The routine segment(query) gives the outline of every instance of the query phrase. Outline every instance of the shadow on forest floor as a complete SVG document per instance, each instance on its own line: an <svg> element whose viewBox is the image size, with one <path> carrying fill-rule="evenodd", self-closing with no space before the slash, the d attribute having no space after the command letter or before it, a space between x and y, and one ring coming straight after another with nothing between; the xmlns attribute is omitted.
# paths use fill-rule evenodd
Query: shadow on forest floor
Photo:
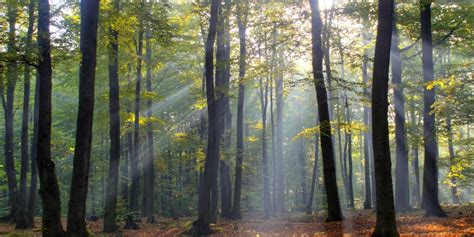
<svg viewBox="0 0 474 237"><path fill-rule="evenodd" d="M359 210L355 211L344 211L345 219L341 222L324 222L324 213L316 213L312 215L305 215L301 213L289 213L277 218L263 219L259 216L244 216L244 219L238 221L228 220L219 220L217 224L212 226L216 233L212 236L302 236L332 237L341 236L345 237L360 236L369 236L375 224L375 214L370 210ZM445 207L449 217L445 218L423 217L423 210L414 210L397 216L398 230L402 237L414 236L437 237L474 236L474 205L467 206ZM192 218L187 217L178 219L164 218L158 218L157 224L150 224L140 223L141 230L121 230L114 234L107 234L101 233L102 221L88 222L88 226L95 236L179 236L191 226ZM32 230L15 230L13 224L0 224L0 236L40 236L40 227ZM41 224L39 218L36 226Z"/></svg>

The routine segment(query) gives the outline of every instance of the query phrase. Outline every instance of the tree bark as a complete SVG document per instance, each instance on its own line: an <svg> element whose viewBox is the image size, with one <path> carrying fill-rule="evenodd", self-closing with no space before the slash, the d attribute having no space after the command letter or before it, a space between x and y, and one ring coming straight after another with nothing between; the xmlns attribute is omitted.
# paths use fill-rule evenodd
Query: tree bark
<svg viewBox="0 0 474 237"><path fill-rule="evenodd" d="M208 138L206 160L204 166L204 170L200 184L198 199L198 219L193 222L193 226L190 232L193 236L210 235L212 231L209 224L211 215L210 206L211 184L213 179L217 179L217 171L219 159L219 142L220 138L216 124L216 105L214 87L214 67L213 63L214 49L217 27L218 10L220 5L221 0L212 0L211 4L209 26L209 30L206 44L205 57L206 89L206 94L208 106Z"/></svg>
<svg viewBox="0 0 474 237"><path fill-rule="evenodd" d="M438 154L438 150L436 138L435 117L432 107L435 101L435 93L434 89L429 89L425 86L434 80L433 63L433 57L432 53L433 47L432 43L431 20L431 1L425 0L420 1L420 15L422 47L423 82L425 83L423 95L423 102L424 106L423 113L423 126L424 148L424 163L423 182L422 205L424 207L426 216L432 216L445 217L446 213L441 208L438 198L438 169L437 164Z"/></svg>
<svg viewBox="0 0 474 237"><path fill-rule="evenodd" d="M29 138L28 140L29 132L29 114L30 106L29 108L30 98L30 69L29 65L25 64L24 67L24 84L23 107L22 119L21 142L21 159L20 182L20 186L18 203L19 213L18 219L16 221L16 229L24 229L28 228L28 219L27 184L27 176L29 168L28 159L29 161ZM32 37L35 17L34 13L35 9L35 1L30 1L28 8L28 27L26 39L26 45L28 52L32 45Z"/></svg>
<svg viewBox="0 0 474 237"><path fill-rule="evenodd" d="M396 225L394 202L393 194L389 140L388 113L388 90L390 54L391 41L394 6L393 0L383 1L385 0L378 0L378 21L373 74L372 101L372 120L373 142L374 158L376 193L376 222L375 229L371 236L398 236Z"/></svg>
<svg viewBox="0 0 474 237"><path fill-rule="evenodd" d="M405 115L405 107L404 105L405 101L403 87L401 84L402 66L399 44L399 39L397 27L397 15L394 8L394 16L392 30L391 56L392 70L392 82L394 86L394 93L395 123L396 162L395 173L396 178L395 187L395 206L397 212L405 212L410 209L409 200L409 181L408 158L406 146Z"/></svg>
<svg viewBox="0 0 474 237"><path fill-rule="evenodd" d="M103 232L112 232L117 230L117 226L116 219L117 215L116 211L118 190L120 160L121 151L120 138L120 101L119 97L120 91L118 75L118 34L117 30L113 28L109 28L109 43L108 47L109 55L109 63L108 67L109 77L109 106L110 126L109 124L110 148L109 169L107 178L105 207L104 212L104 219ZM119 0L114 0L112 3L114 14L118 14L119 10Z"/></svg>
<svg viewBox="0 0 474 237"><path fill-rule="evenodd" d="M74 153L73 169L70 196L68 208L68 213L67 232L68 236L88 236L85 220L86 205L90 160L90 156L92 139L92 128L93 124L95 77L96 61L97 33L99 2L98 0L83 0L81 3L81 27L80 46L82 58L79 74L79 103L76 134L76 141Z"/></svg>
<svg viewBox="0 0 474 237"><path fill-rule="evenodd" d="M150 97L147 102L147 111L146 115L148 120L147 125L147 138L146 161L144 167L144 203L145 211L144 213L147 219L147 223L156 223L154 215L154 181L155 177L154 170L154 146L153 127L151 121L153 109L153 105ZM152 93L152 68L153 66L151 62L152 52L150 40L150 33L149 28L146 33L146 88L148 93Z"/></svg>
<svg viewBox="0 0 474 237"><path fill-rule="evenodd" d="M314 196L315 189L317 188L316 185L320 183L318 182L319 174L318 175L319 168L319 162L318 164L319 156L319 133L316 133L315 136L314 151L315 149L314 162L312 174L311 186L308 201L305 208L306 214L312 214L312 208Z"/></svg>
<svg viewBox="0 0 474 237"><path fill-rule="evenodd" d="M137 59L136 76L134 110L134 121L133 144L133 154L130 161L131 173L131 181L129 201L129 210L131 213L127 216L125 225L123 229L139 229L139 226L135 222L136 215L139 210L138 206L140 174L139 171L139 164L141 153L140 126L139 122L140 120L141 89L142 71L142 62L143 40L143 20L141 17L139 21L138 32L138 37L136 53ZM143 0L140 5L144 7Z"/></svg>
<svg viewBox="0 0 474 237"><path fill-rule="evenodd" d="M364 170L365 188L365 192L364 209L371 209L372 207L371 173L370 166L371 168L370 145L370 138L369 140L370 133L369 116L370 118L369 109L365 104L363 110L363 121L367 131L364 132ZM368 50L364 50L362 69L363 84L364 84L363 90L363 94L370 99L368 91L368 71L367 73Z"/></svg>
<svg viewBox="0 0 474 237"><path fill-rule="evenodd" d="M321 46L321 34L322 24L319 11L318 0L310 0L311 11L312 41L312 62L314 82L317 96L319 116L321 145L323 157L323 163L324 179L327 199L328 213L327 221L340 221L342 217L337 186L333 144L332 139L331 128L328 104L328 99L324 81L322 64L323 58L323 54Z"/></svg>
<svg viewBox="0 0 474 237"><path fill-rule="evenodd" d="M3 85L1 89L1 96L5 117L4 153L5 170L7 178L8 194L8 203L10 206L10 212L8 216L0 218L3 221L9 222L11 221L15 222L20 216L20 212L18 200L18 187L16 177L16 171L14 159L14 95L18 73L18 66L16 62L8 62L7 65L6 97L5 99ZM8 1L7 8L7 19L9 27L7 46L7 51L14 59L17 55L16 48L16 30L15 26L17 22L17 1Z"/></svg>
<svg viewBox="0 0 474 237"><path fill-rule="evenodd" d="M42 219L42 235L46 237L58 237L65 236L61 221L61 213L60 194L58 182L55 169L55 165L51 158L51 105L52 83L51 52L49 24L50 20L49 7L49 0L39 0L38 5L38 33L37 38L39 49L40 58L38 67L39 81L38 102L39 100L38 125L38 139L36 148L37 152L37 158L38 172L40 183L40 187L39 192L42 199L43 212Z"/></svg>
<svg viewBox="0 0 474 237"><path fill-rule="evenodd" d="M239 37L239 42L240 46L239 53L239 78L237 110L236 154L236 163L235 172L234 191L232 211L230 218L233 219L241 219L241 202L242 180L242 169L244 153L243 132L244 105L245 93L245 83L244 79L246 70L246 31L248 4L247 0L242 0L237 7L237 18Z"/></svg>
<svg viewBox="0 0 474 237"><path fill-rule="evenodd" d="M36 79L34 103L34 112L33 119L34 123L31 149L31 155L30 159L31 165L31 177L28 198L27 216L28 222L28 228L34 228L34 220L36 205L37 183L38 176L37 159L37 150L36 148L38 143L38 139L39 107L39 75L37 75Z"/></svg>

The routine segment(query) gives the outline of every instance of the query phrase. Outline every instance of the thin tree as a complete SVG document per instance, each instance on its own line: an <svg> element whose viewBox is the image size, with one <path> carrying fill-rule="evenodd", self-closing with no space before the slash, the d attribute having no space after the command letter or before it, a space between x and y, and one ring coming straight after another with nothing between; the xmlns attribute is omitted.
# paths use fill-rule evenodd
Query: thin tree
<svg viewBox="0 0 474 237"><path fill-rule="evenodd" d="M38 31L37 40L39 48L39 63L38 67L39 81L38 102L39 100L38 126L37 157L38 172L40 183L40 188L39 192L42 200L42 235L46 237L59 237L65 235L61 221L61 208L59 187L55 169L55 165L51 158L51 105L52 83L51 50L49 25L50 23L49 0L39 0L38 5Z"/></svg>
<svg viewBox="0 0 474 237"><path fill-rule="evenodd" d="M248 4L247 0L241 0L237 6L237 18L239 37L239 42L240 46L239 53L239 78L237 110L237 124L236 147L236 165L235 172L234 191L232 211L230 218L235 219L241 219L241 200L243 161L244 154L243 131L244 104L245 94L245 81L246 59L247 55L246 50L246 38L247 20Z"/></svg>
<svg viewBox="0 0 474 237"><path fill-rule="evenodd" d="M37 155L38 134L39 112L39 75L37 75L36 78L34 102L33 121L34 122L32 140L30 161L31 165L31 175L29 191L28 196L27 216L28 222L28 228L34 228L34 218L35 214L36 206L37 184L38 180Z"/></svg>
<svg viewBox="0 0 474 237"><path fill-rule="evenodd" d="M16 177L16 172L14 158L14 95L18 73L18 66L15 59L18 55L16 47L16 34L17 12L17 1L7 1L7 20L9 28L8 33L7 48L7 52L12 59L7 65L6 97L5 98L3 84L0 89L2 104L4 110L5 118L4 153L5 171L7 177L8 195L8 203L10 206L10 212L6 217L2 217L1 220L6 222L15 221L19 218L20 213L18 199L18 187Z"/></svg>
<svg viewBox="0 0 474 237"><path fill-rule="evenodd" d="M147 219L147 223L155 223L156 221L154 215L154 176L155 178L154 169L154 146L153 127L151 121L153 109L152 99L150 97L146 102L147 107L146 112L146 116L148 120L147 125L147 139L145 159L146 163L143 165L144 173L144 214ZM150 31L148 28L145 35L146 53L146 89L148 93L152 93L152 61L151 63L152 52L150 38ZM151 12L151 5L150 10Z"/></svg>
<svg viewBox="0 0 474 237"><path fill-rule="evenodd" d="M18 202L19 214L18 218L16 221L16 229L23 229L28 228L28 219L27 212L28 208L27 195L27 178L29 167L29 138L28 140L29 132L29 114L30 106L29 108L30 98L30 66L26 63L24 66L24 86L22 122L21 139L21 160L20 181L19 198ZM35 1L31 0L28 6L28 26L26 38L26 45L28 53L32 45L32 40L33 30L35 19Z"/></svg>
<svg viewBox="0 0 474 237"><path fill-rule="evenodd" d="M120 91L118 75L118 68L119 64L118 59L118 51L119 47L118 42L118 31L111 26L108 30L109 37L108 52L109 53L108 57L109 63L108 67L109 79L109 113L110 117L109 134L110 138L109 169L108 173L105 197L104 222L103 228L104 232L112 232L117 230L117 226L116 219L117 215L116 210L119 178L120 154L120 104L119 93ZM119 0L112 1L112 14L118 14L119 10Z"/></svg>
<svg viewBox="0 0 474 237"><path fill-rule="evenodd" d="M405 212L409 210L409 181L408 156L406 146L405 115L405 108L404 104L405 100L401 83L402 65L399 43L399 39L397 27L397 15L394 8L394 16L392 30L391 56L392 82L394 86L394 93L395 123L396 162L395 173L396 178L395 187L395 205L397 212Z"/></svg>
<svg viewBox="0 0 474 237"><path fill-rule="evenodd" d="M324 82L323 69L322 65L323 61L323 53L321 45L321 38L322 24L319 9L319 0L310 0L311 12L311 20L312 52L312 60L313 74L317 98L320 129L320 134L323 162L324 180L325 184L328 210L328 214L327 221L340 221L342 217L337 186L333 144L332 139L330 119L329 115L328 98Z"/></svg>
<svg viewBox="0 0 474 237"><path fill-rule="evenodd" d="M315 137L314 148L315 152L314 157L314 161L312 173L311 187L310 190L308 201L305 208L306 214L311 214L313 209L312 208L314 197L314 193L318 182L319 174L318 175L319 167L319 161L318 163L319 157L319 133L315 133ZM316 118L317 123L318 122L319 118Z"/></svg>
<svg viewBox="0 0 474 237"><path fill-rule="evenodd" d="M193 226L189 233L195 236L199 236L211 234L210 223L211 214L210 205L211 186L212 180L217 179L217 173L219 158L219 145L220 137L218 131L216 116L216 103L214 85L214 45L216 38L218 11L221 1L222 0L212 0L211 4L208 35L206 43L205 56L206 93L208 108L208 138L206 160L204 166L204 171L199 185L198 206L198 219L193 222Z"/></svg>
<svg viewBox="0 0 474 237"><path fill-rule="evenodd" d="M446 213L442 209L439 203L438 196L438 168L437 164L438 154L438 150L436 138L435 115L432 109L432 107L435 101L435 93L434 89L427 89L428 84L434 80L433 63L433 49L431 23L431 1L427 0L421 0L420 5L420 15L422 47L423 80L425 84L423 94L423 102L424 106L423 111L423 130L424 152L425 159L424 160L423 185L422 200L422 205L425 210L425 216L434 216L445 217Z"/></svg>
<svg viewBox="0 0 474 237"><path fill-rule="evenodd" d="M76 138L73 163L73 169L67 220L67 232L68 236L88 236L85 219L87 193L91 150L94 101L96 57L99 2L98 0L82 0L80 4L81 12L80 47L82 57L79 72L79 101L76 134Z"/></svg>
<svg viewBox="0 0 474 237"><path fill-rule="evenodd" d="M392 33L394 5L393 0L378 0L378 21L374 60L372 95L372 119L373 143L375 172L376 196L376 225L372 236L398 236L396 225L394 202L391 171L390 149L388 119L388 78L390 58L391 37Z"/></svg>

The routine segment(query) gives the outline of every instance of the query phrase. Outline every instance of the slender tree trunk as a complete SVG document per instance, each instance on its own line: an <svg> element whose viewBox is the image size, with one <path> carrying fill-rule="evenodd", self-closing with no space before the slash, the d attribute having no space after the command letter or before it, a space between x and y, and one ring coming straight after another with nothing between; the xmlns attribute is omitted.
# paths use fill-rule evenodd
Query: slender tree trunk
<svg viewBox="0 0 474 237"><path fill-rule="evenodd" d="M244 153L243 132L244 103L245 93L245 84L244 80L246 67L246 35L247 13L247 0L242 0L237 7L237 17L239 36L240 51L239 60L239 81L238 92L237 113L236 158L235 178L234 185L234 193L232 210L231 217L233 219L241 219L241 201L242 179L242 169Z"/></svg>
<svg viewBox="0 0 474 237"><path fill-rule="evenodd" d="M28 222L28 228L34 228L34 220L36 205L37 183L38 176L37 161L37 149L36 149L38 142L38 138L39 106L39 77L37 74L36 78L35 93L34 102L34 112L33 119L34 123L33 128L33 133L31 149L31 177L28 198L27 216Z"/></svg>
<svg viewBox="0 0 474 237"><path fill-rule="evenodd" d="M394 202L392 182L389 140L388 113L388 90L390 54L392 27L394 7L393 0L384 1L378 0L378 21L373 74L372 101L372 120L373 142L374 157L376 192L376 203L377 208L376 213L376 222L375 229L372 236L398 236L396 225Z"/></svg>
<svg viewBox="0 0 474 237"><path fill-rule="evenodd" d="M29 134L29 117L30 89L30 69L29 65L25 64L24 73L24 85L23 108L22 119L21 142L21 159L20 182L20 186L18 203L19 213L18 219L16 221L16 229L24 229L28 228L28 223L27 208L28 204L27 199L27 177L29 166L28 162L29 158L29 142L28 138ZM28 27L26 39L26 46L28 51L32 45L32 38L35 15L34 16L35 6L35 1L30 1L28 9Z"/></svg>
<svg viewBox="0 0 474 237"><path fill-rule="evenodd" d="M153 127L150 121L147 124L147 136L146 161L143 166L144 170L144 213L147 218L147 223L156 223L154 215L154 182L155 178L154 169L154 146ZM152 52L150 40L150 32L151 31L147 30L146 35L146 71L146 88L148 93L152 93L152 67L151 60ZM149 121L152 117L153 107L152 100L149 98L147 101L147 111L146 115Z"/></svg>
<svg viewBox="0 0 474 237"><path fill-rule="evenodd" d="M132 157L130 161L131 167L131 181L129 201L129 211L132 213L127 216L125 225L123 229L139 229L139 226L135 222L135 218L139 210L138 206L139 190L140 185L139 184L140 179L139 168L139 162L141 155L140 124L139 126L140 116L141 92L142 68L142 61L143 39L143 19L139 19L138 33L137 50L136 49L137 59L136 76L134 110L134 121L133 144L133 152ZM140 5L144 7L143 0Z"/></svg>
<svg viewBox="0 0 474 237"><path fill-rule="evenodd" d="M214 45L216 37L218 12L221 0L212 0L211 5L209 25L209 30L206 44L205 57L206 89L206 94L208 106L208 123L209 127L206 160L204 166L204 170L200 184L198 199L198 219L193 222L193 226L190 232L193 236L198 236L211 234L212 232L209 224L211 215L210 206L211 186L212 180L217 179L217 173L219 158L219 142L220 138L216 124L216 104L214 90L214 64L213 66Z"/></svg>
<svg viewBox="0 0 474 237"><path fill-rule="evenodd" d="M323 59L323 54L321 46L321 36L322 24L319 11L318 0L310 0L312 18L311 22L312 30L312 60L313 74L317 97L319 116L321 145L323 157L323 163L324 179L326 191L328 211L327 221L340 221L342 217L337 186L333 143L332 138L327 94L324 82L322 63Z"/></svg>
<svg viewBox="0 0 474 237"><path fill-rule="evenodd" d="M38 5L38 33L37 38L39 49L40 58L38 67L39 81L39 90L38 98L39 100L38 125L37 158L38 172L40 183L40 188L39 192L42 199L43 210L42 221L42 235L46 237L58 237L65 236L61 221L61 213L60 194L58 182L55 169L55 165L51 158L51 105L52 83L51 53L49 24L50 20L49 7L49 0L39 0Z"/></svg>
<svg viewBox="0 0 474 237"><path fill-rule="evenodd" d="M81 3L81 30L80 45L82 58L81 62L79 78L79 103L76 136L76 141L74 154L72 180L68 210L68 215L67 232L68 236L88 236L85 220L86 204L88 182L92 136L92 132L94 105L94 94L96 59L97 37L97 31L99 4L99 0L83 0Z"/></svg>
<svg viewBox="0 0 474 237"><path fill-rule="evenodd" d="M423 182L422 205L424 207L426 216L436 216L443 217L447 215L441 208L438 198L438 168L437 164L438 154L438 150L436 138L435 117L432 107L435 101L435 91L424 86L423 101L424 101L423 118L424 155L425 156L424 163ZM431 1L426 0L422 0L420 4L420 12L421 32L422 46L423 80L426 85L434 80L432 49L433 51L431 25Z"/></svg>
<svg viewBox="0 0 474 237"><path fill-rule="evenodd" d="M392 29L391 61L392 65L392 82L394 86L395 127L396 158L396 163L395 174L396 178L395 187L395 205L397 212L404 212L408 211L410 207L409 202L409 180L408 159L406 145L405 116L405 112L403 88L401 84L402 66L399 44L399 38L396 24L397 22L397 15L395 12Z"/></svg>
<svg viewBox="0 0 474 237"><path fill-rule="evenodd" d="M456 163L455 159L455 155L453 141L453 134L451 120L451 118L448 114L447 123L447 127L449 158L449 164L451 176L450 178L451 184L451 190L452 200L453 204L458 204L461 202L460 201L457 189L457 181L456 177L453 173L453 167Z"/></svg>
<svg viewBox="0 0 474 237"><path fill-rule="evenodd" d="M120 91L118 75L118 33L116 29L110 28L109 31L109 43L108 47L109 53L109 63L108 67L109 75L109 103L110 125L110 155L108 176L107 178L105 207L104 212L104 219L103 232L112 232L117 230L117 226L116 219L117 215L116 211L118 190L120 159L121 152L120 137L120 102L119 95ZM111 3L116 14L118 14L119 8L119 1L116 0Z"/></svg>
<svg viewBox="0 0 474 237"><path fill-rule="evenodd" d="M370 132L369 119L370 115L369 113L369 109L364 103L363 110L363 121L365 126L367 130L364 134L364 170L365 188L365 192L364 209L372 209L372 200L371 179L371 173L370 168L371 164L370 151L370 141L369 137ZM363 90L363 94L370 99L367 87L368 87L368 74L367 70L368 52L367 50L364 50L363 62L362 66L363 82L364 85Z"/></svg>
<svg viewBox="0 0 474 237"><path fill-rule="evenodd" d="M8 62L7 65L6 99L4 95L3 87L2 85L1 95L2 103L5 115L4 158L5 165L4 166L7 178L8 194L8 203L10 206L10 214L7 216L0 219L7 222L13 221L14 222L20 218L20 212L18 200L18 187L16 177L16 171L14 159L14 95L18 73L18 66L16 62ZM14 59L17 55L16 44L16 30L15 26L17 22L17 1L8 1L7 12L7 19L9 27L7 47L7 51Z"/></svg>
<svg viewBox="0 0 474 237"><path fill-rule="evenodd" d="M355 208L354 198L353 179L353 170L352 149L352 131L348 131L346 135L347 141L348 150L347 155L348 171L347 176L349 203L349 207L353 209ZM347 122L351 127L351 112L348 101L347 94L345 97L346 117Z"/></svg>
<svg viewBox="0 0 474 237"><path fill-rule="evenodd" d="M421 205L420 186L419 160L419 156L418 147L419 141L417 137L418 135L418 128L417 130L418 125L416 120L415 107L415 102L411 99L410 105L411 123L411 127L413 128L412 132L415 139L412 146L412 153L413 157L412 164L412 168L414 175L413 196L413 206L417 206Z"/></svg>
<svg viewBox="0 0 474 237"><path fill-rule="evenodd" d="M307 176L306 169L307 163L306 165L305 148L305 141L301 138L298 144L298 157L300 169L301 181L300 179L301 191L301 195L302 201L300 205L304 206L305 205L307 204L307 187L306 182Z"/></svg>
<svg viewBox="0 0 474 237"><path fill-rule="evenodd" d="M261 116L263 127L261 131L262 159L262 165L263 185L264 187L263 194L264 218L269 218L272 212L271 209L270 186L270 182L268 162L267 143L266 124L267 116L268 94L268 79L264 80L263 78L260 78L259 83L259 87L261 107Z"/></svg>

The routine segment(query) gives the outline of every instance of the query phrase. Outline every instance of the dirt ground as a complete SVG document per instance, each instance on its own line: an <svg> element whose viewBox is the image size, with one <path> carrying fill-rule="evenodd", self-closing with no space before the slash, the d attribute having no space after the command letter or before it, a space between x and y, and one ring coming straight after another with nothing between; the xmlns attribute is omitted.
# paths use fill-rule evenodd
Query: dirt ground
<svg viewBox="0 0 474 237"><path fill-rule="evenodd" d="M325 236L331 237L336 236L346 237L359 236L369 236L375 224L375 214L370 210L358 210L356 211L346 211L344 220L340 222L324 222L324 213L317 213L309 216L299 213L287 214L281 217L268 219L263 219L258 216L246 216L241 220L237 221L231 220L221 220L211 227L217 232L213 236L290 236L294 237ZM398 229L401 236L447 237L462 236L474 236L474 205L468 206L446 207L449 218L423 217L423 211L416 210L397 216ZM88 222L88 226L93 236L131 236L182 236L191 225L193 218L172 219L168 218L158 218L156 224L150 224L140 223L141 230L122 230L113 234L105 234L101 232L102 224L101 220L94 222ZM41 236L39 227L28 230L15 230L13 224L0 224L0 236ZM40 219L38 219L36 226L40 226Z"/></svg>

